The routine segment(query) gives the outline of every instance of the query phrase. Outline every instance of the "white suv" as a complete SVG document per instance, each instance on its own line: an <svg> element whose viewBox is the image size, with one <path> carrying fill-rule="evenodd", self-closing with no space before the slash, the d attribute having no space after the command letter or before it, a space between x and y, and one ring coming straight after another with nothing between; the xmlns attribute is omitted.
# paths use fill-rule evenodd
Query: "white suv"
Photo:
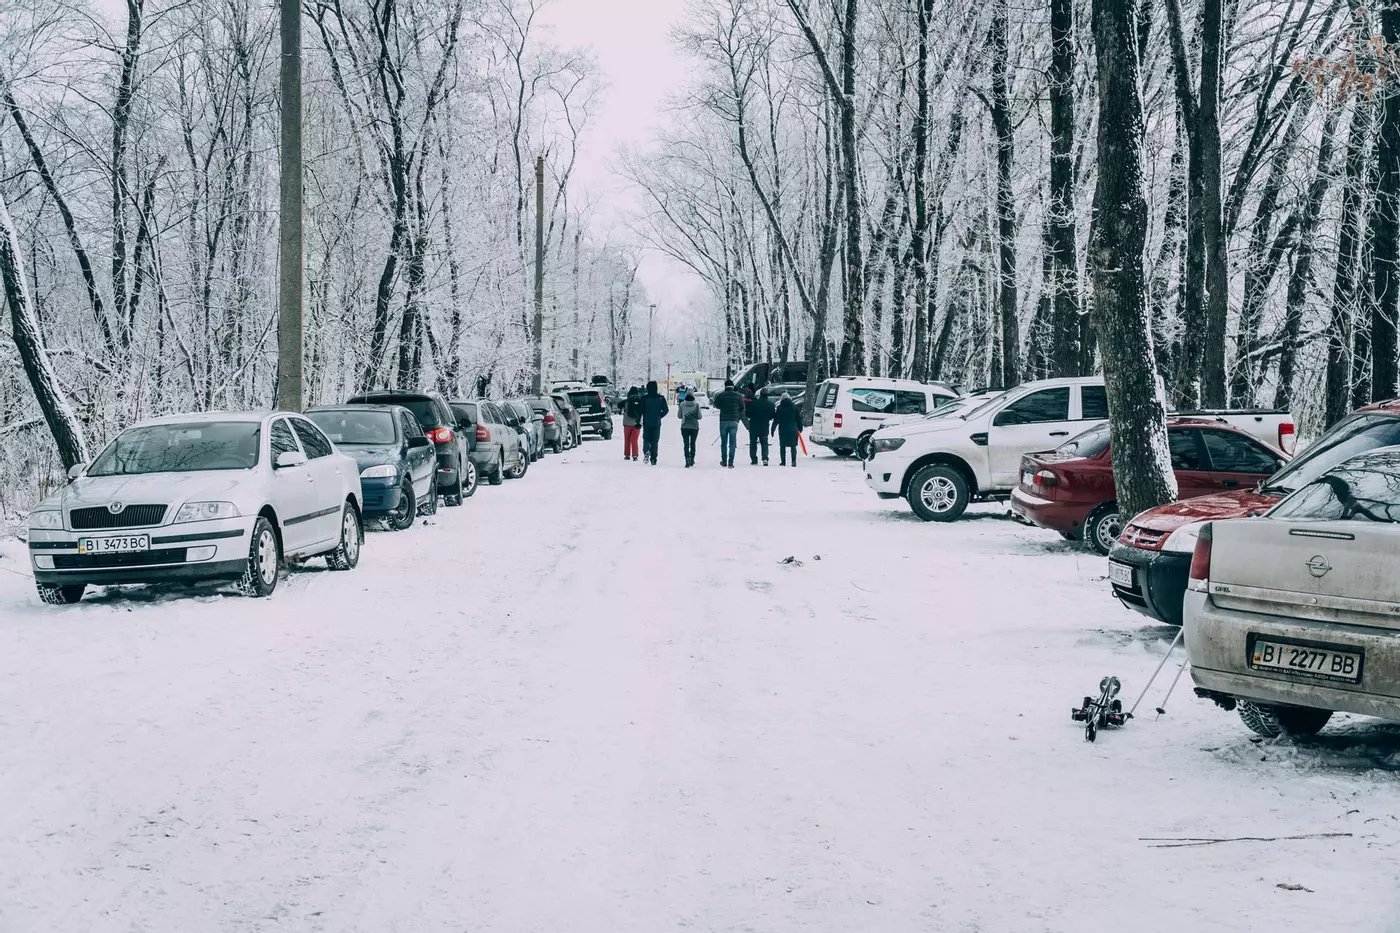
<svg viewBox="0 0 1400 933"><path fill-rule="evenodd" d="M1018 483L1021 458L1026 453L1050 449L1109 416L1102 377L1052 379L1026 383L991 398L977 406L945 418L923 419L876 431L871 440L871 458L865 463L866 483L883 498L906 497L915 513L929 521L952 521L959 518L971 501L1005 498Z"/></svg>
<svg viewBox="0 0 1400 933"><path fill-rule="evenodd" d="M954 389L944 383L872 377L840 377L827 380L819 386L809 438L815 443L828 447L842 457L856 453L866 454L865 448L877 428L890 418L922 415L961 397Z"/></svg>

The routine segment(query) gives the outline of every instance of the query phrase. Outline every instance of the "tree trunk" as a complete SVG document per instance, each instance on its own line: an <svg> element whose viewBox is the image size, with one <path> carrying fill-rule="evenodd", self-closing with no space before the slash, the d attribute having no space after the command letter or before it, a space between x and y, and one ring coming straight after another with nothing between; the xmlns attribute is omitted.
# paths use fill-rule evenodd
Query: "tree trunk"
<svg viewBox="0 0 1400 933"><path fill-rule="evenodd" d="M1222 408L1226 405L1226 344L1228 309L1228 269L1227 244L1223 229L1223 188L1219 110L1223 47L1225 43L1222 0L1203 0L1201 75L1198 120L1201 139L1203 199L1202 204L1202 228L1206 266L1206 335L1202 374L1202 400L1207 407Z"/></svg>
<svg viewBox="0 0 1400 933"><path fill-rule="evenodd" d="M1376 151L1377 176L1376 199L1372 215L1371 233L1373 256L1371 347L1372 361L1370 400L1377 401L1395 398L1400 391L1397 381L1397 300L1400 296L1400 152L1400 97L1395 92L1392 79L1388 74L1383 82L1387 92L1382 95L1383 99ZM1389 51L1400 48L1400 8L1386 3L1380 13L1383 39Z"/></svg>
<svg viewBox="0 0 1400 933"><path fill-rule="evenodd" d="M1364 204L1364 183L1375 105L1369 97L1359 93L1354 96L1342 184L1342 198L1331 312L1327 333L1326 395L1323 428L1329 428L1343 418L1351 409L1351 380L1350 331L1354 317L1362 233L1361 227Z"/></svg>
<svg viewBox="0 0 1400 933"><path fill-rule="evenodd" d="M1196 95L1191 83L1192 69L1186 46L1179 0L1166 0L1173 55L1173 72L1180 113L1186 131L1188 150L1186 165L1187 178L1185 256L1180 294L1182 339L1174 386L1175 406L1181 410L1200 408L1202 396L1201 381L1206 339L1204 201L1204 161Z"/></svg>
<svg viewBox="0 0 1400 933"><path fill-rule="evenodd" d="M1016 208L1012 179L1015 140L1009 100L1009 76L1008 0L994 0L990 41L992 57L991 70L992 97L991 116L997 138L996 209L998 233L998 305L1001 330L1001 384L1009 388L1019 384L1019 333L1016 258Z"/></svg>
<svg viewBox="0 0 1400 933"><path fill-rule="evenodd" d="M862 305L863 259L861 241L863 217L859 186L859 155L856 122L856 93L857 23L859 0L846 0L846 9L842 24L842 91L839 110L846 231L846 282L843 333L838 370L840 375L864 375L866 371Z"/></svg>
<svg viewBox="0 0 1400 933"><path fill-rule="evenodd" d="M925 179L928 157L929 94L928 81L929 35L932 0L915 0L918 36L916 67L916 114L914 122L913 203L914 217L910 248L911 270L914 281L914 326L913 357L909 369L913 379L928 378L928 345L931 317L929 313L927 235L929 222Z"/></svg>
<svg viewBox="0 0 1400 933"><path fill-rule="evenodd" d="M1050 201L1046 226L1047 275L1045 285L1049 292L1051 305L1048 373L1055 377L1080 375L1079 316L1079 287L1077 277L1073 151L1076 126L1074 84L1076 70L1074 0L1050 0L1051 65L1048 79L1050 102Z"/></svg>
<svg viewBox="0 0 1400 933"><path fill-rule="evenodd" d="M41 326L30 300L19 240L6 204L0 199L0 277L11 312L12 336L30 385L52 435L65 469L87 461L89 456L81 425L70 406L44 347Z"/></svg>
<svg viewBox="0 0 1400 933"><path fill-rule="evenodd" d="M1136 0L1093 0L1093 26L1098 66L1099 112L1097 149L1099 169L1094 201L1094 229L1090 252L1094 315L1109 402L1112 458L1120 514L1129 515L1175 499L1178 489L1168 453L1165 401L1161 394L1152 350L1143 259L1148 223L1143 174L1144 127L1137 46Z"/></svg>

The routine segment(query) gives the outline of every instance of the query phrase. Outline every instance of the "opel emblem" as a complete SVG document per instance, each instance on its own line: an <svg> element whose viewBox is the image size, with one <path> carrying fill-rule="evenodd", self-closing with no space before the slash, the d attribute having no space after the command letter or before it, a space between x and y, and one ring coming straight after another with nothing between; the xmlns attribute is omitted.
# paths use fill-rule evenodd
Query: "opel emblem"
<svg viewBox="0 0 1400 933"><path fill-rule="evenodd" d="M125 505L119 501L110 503L107 507L109 513L116 515L123 511Z"/></svg>
<svg viewBox="0 0 1400 933"><path fill-rule="evenodd" d="M1320 578L1326 575L1332 568L1325 557L1321 555L1316 555L1305 563L1314 578Z"/></svg>

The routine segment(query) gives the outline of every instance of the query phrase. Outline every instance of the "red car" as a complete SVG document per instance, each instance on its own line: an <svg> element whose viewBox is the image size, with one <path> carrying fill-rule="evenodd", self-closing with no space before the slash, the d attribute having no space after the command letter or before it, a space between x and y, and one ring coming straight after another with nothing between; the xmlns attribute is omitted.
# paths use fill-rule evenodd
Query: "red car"
<svg viewBox="0 0 1400 933"><path fill-rule="evenodd" d="M1118 512L1107 423L1082 433L1053 452L1026 455L1021 462L1021 481L1010 497L1013 511L1036 525L1056 530L1069 539L1082 539L1101 554L1108 554L1122 532L1122 522ZM1212 420L1180 418L1168 424L1168 439L1180 497L1186 499L1222 492L1253 488L1280 468L1288 456L1240 430Z"/></svg>
<svg viewBox="0 0 1400 933"><path fill-rule="evenodd" d="M1158 507L1139 514L1130 521L1109 554L1109 576L1114 595L1128 607L1168 624L1181 625L1182 605L1192 555L1200 528L1207 522L1251 517L1265 512L1286 495L1307 484L1342 461L1371 449L1400 445L1400 399L1370 405L1345 418L1257 488L1242 488Z"/></svg>

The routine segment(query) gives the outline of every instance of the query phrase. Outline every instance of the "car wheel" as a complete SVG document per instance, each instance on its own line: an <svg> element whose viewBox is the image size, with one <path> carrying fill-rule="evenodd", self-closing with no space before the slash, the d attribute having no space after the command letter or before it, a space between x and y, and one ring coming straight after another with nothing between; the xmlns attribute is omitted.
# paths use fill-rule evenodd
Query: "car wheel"
<svg viewBox="0 0 1400 933"><path fill-rule="evenodd" d="M493 486L498 486L502 484L504 480L503 456L497 459L491 472L488 476L488 483Z"/></svg>
<svg viewBox="0 0 1400 933"><path fill-rule="evenodd" d="M855 451L857 458L863 462L870 459L872 451L873 435L873 431L864 433L858 438Z"/></svg>
<svg viewBox="0 0 1400 933"><path fill-rule="evenodd" d="M477 490L479 483L479 474L474 463L469 459L465 461L459 483L460 490L462 499L471 498Z"/></svg>
<svg viewBox="0 0 1400 933"><path fill-rule="evenodd" d="M435 473L430 479L429 495L426 498L426 505L420 510L420 514L425 517L436 514L438 507L438 499L439 495Z"/></svg>
<svg viewBox="0 0 1400 933"><path fill-rule="evenodd" d="M1091 512L1083 527L1084 540L1096 553L1106 557L1122 532L1122 518L1115 503L1103 503Z"/></svg>
<svg viewBox="0 0 1400 933"><path fill-rule="evenodd" d="M609 430L602 433L602 438L606 441L610 441L613 436L613 431Z"/></svg>
<svg viewBox="0 0 1400 933"><path fill-rule="evenodd" d="M42 602L49 605L67 605L79 602L85 593L86 584L58 585L36 584L38 594Z"/></svg>
<svg viewBox="0 0 1400 933"><path fill-rule="evenodd" d="M343 508L340 541L336 549L327 554L327 563L331 570L346 571L356 568L359 560L363 536L359 514L348 501Z"/></svg>
<svg viewBox="0 0 1400 933"><path fill-rule="evenodd" d="M1328 710L1300 707L1277 706L1241 701L1238 705L1238 711L1242 720L1250 730L1263 737L1274 738L1284 735L1305 737L1315 735L1327 724L1333 714Z"/></svg>
<svg viewBox="0 0 1400 933"><path fill-rule="evenodd" d="M254 524L246 566L239 584L239 590L245 596L253 598L263 598L271 595L277 586L281 561L280 544L272 522L260 515Z"/></svg>
<svg viewBox="0 0 1400 933"><path fill-rule="evenodd" d="M526 475L529 465L529 459L522 454L518 466L514 468L506 474L506 478L514 480L522 478Z"/></svg>
<svg viewBox="0 0 1400 933"><path fill-rule="evenodd" d="M401 489L400 502L399 508L389 513L388 524L391 530L398 531L406 530L411 527L416 516L416 500L413 489L411 479L406 478Z"/></svg>
<svg viewBox="0 0 1400 933"><path fill-rule="evenodd" d="M840 446L835 446L831 448L836 455L841 458L848 458L852 456L856 449L855 448Z"/></svg>
<svg viewBox="0 0 1400 933"><path fill-rule="evenodd" d="M907 497L913 512L926 521L951 522L960 517L970 502L966 479L955 467L936 464L922 468L910 482Z"/></svg>

